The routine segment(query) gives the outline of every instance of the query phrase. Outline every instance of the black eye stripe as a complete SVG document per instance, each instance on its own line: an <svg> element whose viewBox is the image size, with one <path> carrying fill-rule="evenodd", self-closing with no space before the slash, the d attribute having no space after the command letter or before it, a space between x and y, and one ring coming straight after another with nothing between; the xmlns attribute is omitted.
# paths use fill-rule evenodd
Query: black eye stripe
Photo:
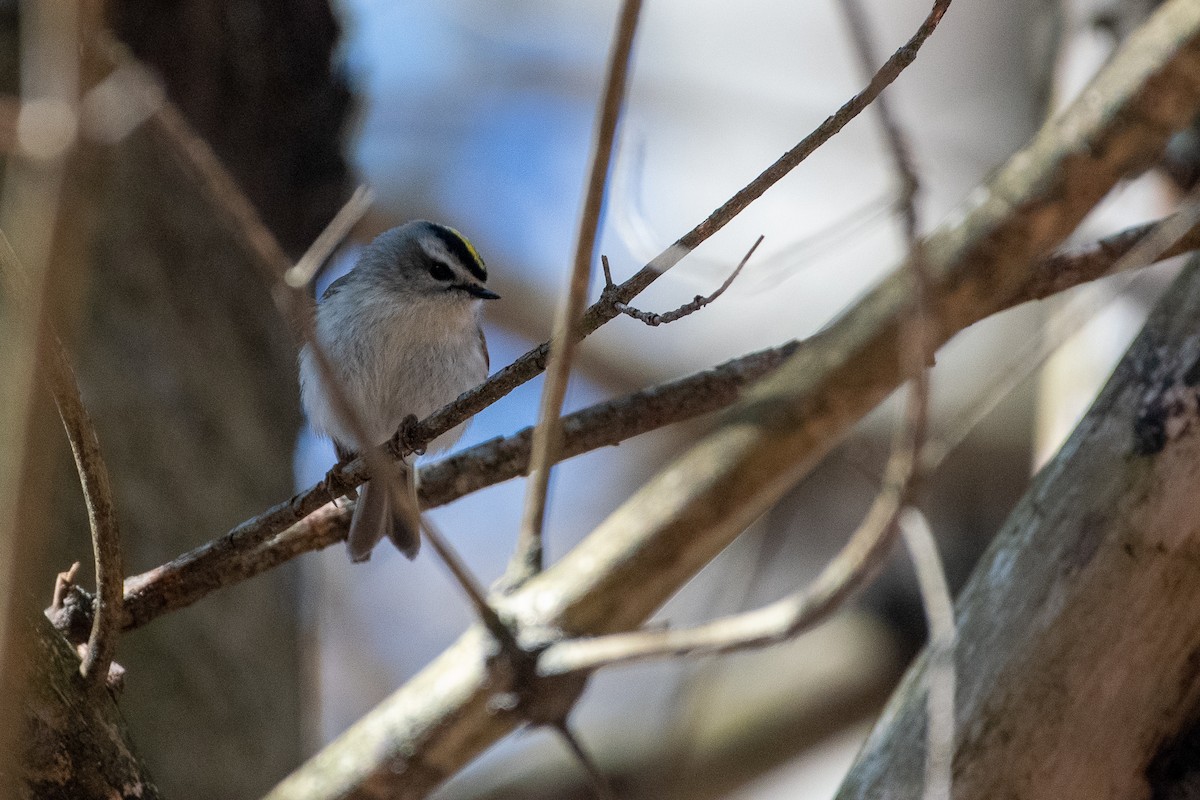
<svg viewBox="0 0 1200 800"><path fill-rule="evenodd" d="M435 280L442 281L450 281L453 277L453 271L445 264L441 262L434 262L429 269L429 273Z"/></svg>
<svg viewBox="0 0 1200 800"><path fill-rule="evenodd" d="M474 250L465 241L460 234L444 226L436 224L431 224L430 229L438 238L452 255L473 275L481 281L486 281L487 276L485 267L482 260Z"/></svg>

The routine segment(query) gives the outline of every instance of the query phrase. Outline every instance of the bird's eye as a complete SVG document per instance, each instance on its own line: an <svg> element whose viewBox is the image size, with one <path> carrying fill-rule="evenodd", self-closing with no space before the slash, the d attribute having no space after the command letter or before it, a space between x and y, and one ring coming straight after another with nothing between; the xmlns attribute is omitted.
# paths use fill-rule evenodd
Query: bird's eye
<svg viewBox="0 0 1200 800"><path fill-rule="evenodd" d="M443 281L448 281L454 276L449 267L440 262L436 262L429 267L429 273L434 280Z"/></svg>

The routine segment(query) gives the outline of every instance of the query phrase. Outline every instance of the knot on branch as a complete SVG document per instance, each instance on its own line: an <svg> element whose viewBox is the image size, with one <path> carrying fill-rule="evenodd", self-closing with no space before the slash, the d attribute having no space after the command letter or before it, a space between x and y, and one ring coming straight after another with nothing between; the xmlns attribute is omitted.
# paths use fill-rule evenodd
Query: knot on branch
<svg viewBox="0 0 1200 800"><path fill-rule="evenodd" d="M93 622L94 612L94 596L74 583L74 578L79 566L77 562L71 569L58 575L51 605L45 609L45 614L53 626L67 641L76 646L87 643Z"/></svg>
<svg viewBox="0 0 1200 800"><path fill-rule="evenodd" d="M608 279L605 286L602 289L597 304L600 307L616 308L621 304L619 286L613 283ZM603 263L607 264L607 259Z"/></svg>
<svg viewBox="0 0 1200 800"><path fill-rule="evenodd" d="M585 689L591 673L582 672L554 675L542 675L538 669L539 656L548 643L529 648L521 647L515 649L499 643L488 661L488 666L496 681L496 685L504 687L492 696L488 706L495 712L514 714L531 725L557 727L564 723Z"/></svg>

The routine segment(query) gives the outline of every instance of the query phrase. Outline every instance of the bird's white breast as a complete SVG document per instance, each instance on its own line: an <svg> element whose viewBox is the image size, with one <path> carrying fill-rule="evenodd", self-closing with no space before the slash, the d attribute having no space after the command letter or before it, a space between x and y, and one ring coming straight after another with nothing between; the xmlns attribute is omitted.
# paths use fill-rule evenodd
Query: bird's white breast
<svg viewBox="0 0 1200 800"><path fill-rule="evenodd" d="M478 302L436 302L440 299L403 302L375 293L368 296L349 285L318 307L316 333L334 372L374 443L381 443L391 438L409 413L421 420L487 378L487 361L478 336ZM353 450L356 439L334 412L322 387L307 347L302 354L302 399L312 425ZM444 449L455 442L465 427L465 423L434 441L429 450Z"/></svg>

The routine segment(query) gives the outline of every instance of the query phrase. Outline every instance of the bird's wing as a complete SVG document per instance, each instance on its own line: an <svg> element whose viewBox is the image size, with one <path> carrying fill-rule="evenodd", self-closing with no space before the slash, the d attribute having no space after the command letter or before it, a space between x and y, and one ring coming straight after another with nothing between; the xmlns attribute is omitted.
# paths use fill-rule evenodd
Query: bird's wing
<svg viewBox="0 0 1200 800"><path fill-rule="evenodd" d="M329 284L321 296L321 302L325 302L345 286L348 278L350 277L350 273L346 273Z"/></svg>

